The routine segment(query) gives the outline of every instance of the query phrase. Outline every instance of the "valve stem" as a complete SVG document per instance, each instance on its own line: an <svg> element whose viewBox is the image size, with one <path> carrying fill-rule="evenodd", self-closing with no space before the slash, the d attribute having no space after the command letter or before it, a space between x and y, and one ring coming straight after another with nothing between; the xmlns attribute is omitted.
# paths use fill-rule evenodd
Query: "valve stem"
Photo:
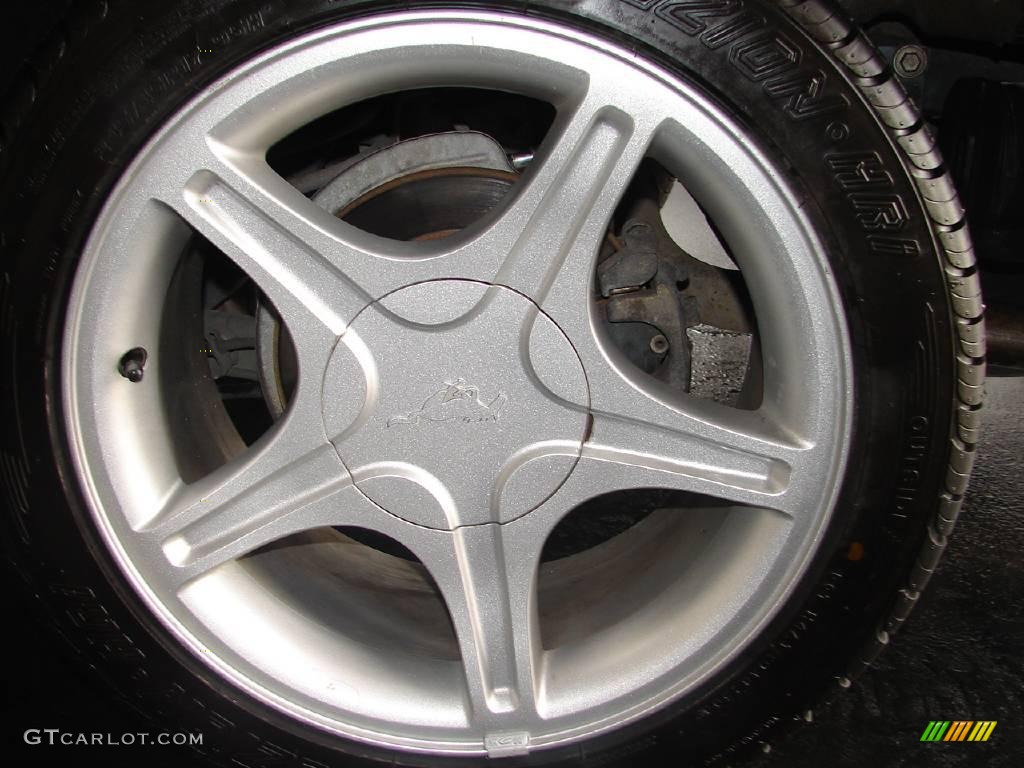
<svg viewBox="0 0 1024 768"><path fill-rule="evenodd" d="M144 374L144 368L147 358L147 351L141 347L137 347L127 351L121 358L118 365L118 371L125 378L134 383L138 383L142 381Z"/></svg>

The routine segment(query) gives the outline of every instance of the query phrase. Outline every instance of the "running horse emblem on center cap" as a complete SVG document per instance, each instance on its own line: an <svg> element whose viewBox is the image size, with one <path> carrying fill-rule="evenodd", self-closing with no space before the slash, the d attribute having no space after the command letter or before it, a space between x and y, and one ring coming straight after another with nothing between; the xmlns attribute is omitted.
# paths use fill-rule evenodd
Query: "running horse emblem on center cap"
<svg viewBox="0 0 1024 768"><path fill-rule="evenodd" d="M386 424L389 428L398 424L419 424L425 421L441 422L454 421L462 423L497 422L502 409L508 401L507 393L500 391L488 404L480 399L479 388L474 385L467 385L463 377L447 383L443 387L426 399L421 408L391 417Z"/></svg>

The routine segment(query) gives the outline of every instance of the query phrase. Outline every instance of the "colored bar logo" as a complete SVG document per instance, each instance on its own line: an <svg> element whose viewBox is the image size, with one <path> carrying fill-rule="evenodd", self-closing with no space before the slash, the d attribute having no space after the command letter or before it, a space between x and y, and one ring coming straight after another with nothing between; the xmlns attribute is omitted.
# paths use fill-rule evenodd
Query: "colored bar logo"
<svg viewBox="0 0 1024 768"><path fill-rule="evenodd" d="M930 721L920 738L921 742L955 741L959 742L968 741L974 741L979 742L988 741L998 721Z"/></svg>

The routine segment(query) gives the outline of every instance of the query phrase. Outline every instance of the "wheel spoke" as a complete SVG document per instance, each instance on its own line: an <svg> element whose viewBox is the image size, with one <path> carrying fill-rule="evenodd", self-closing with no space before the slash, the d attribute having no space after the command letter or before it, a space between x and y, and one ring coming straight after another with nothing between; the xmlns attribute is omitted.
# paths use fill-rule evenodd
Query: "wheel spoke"
<svg viewBox="0 0 1024 768"><path fill-rule="evenodd" d="M665 408L659 420L643 416L638 411L630 416L594 412L590 436L582 446L576 466L564 484L533 516L547 518L549 526L555 524L565 512L596 496L616 491L650 488L664 488L705 495L722 501L773 509L794 520L803 513L814 484L803 481L812 447L794 444L754 426L762 421L754 414L745 413L728 426L699 421L691 415ZM529 457L529 461L556 456L571 458L575 453L571 441L552 441Z"/></svg>
<svg viewBox="0 0 1024 768"><path fill-rule="evenodd" d="M461 527L453 532L451 550L424 558L424 565L431 571L447 602L459 641L474 719L489 732L502 729L502 722L529 722L537 708L536 696L540 649L539 629L534 595L539 543L517 540L522 534L496 524Z"/></svg>
<svg viewBox="0 0 1024 768"><path fill-rule="evenodd" d="M323 439L321 428L319 438L312 440L301 418L289 419L282 423L239 457L192 484L180 486L157 517L142 532L161 548L172 567L172 579L180 584L216 566L293 532L320 526L342 524L370 503L357 491L333 447Z"/></svg>
<svg viewBox="0 0 1024 768"><path fill-rule="evenodd" d="M310 319L328 328L335 336L340 335L353 316L371 300L369 294L349 276L349 269L363 269L380 261L379 255L371 253L373 238L340 222L318 208L272 170L264 160L225 145L211 135L203 135L199 157L189 167L168 166L166 177L152 182L151 195L177 212L188 224L222 251L256 282L286 321L308 326Z"/></svg>
<svg viewBox="0 0 1024 768"><path fill-rule="evenodd" d="M640 415L628 416L594 413L592 434L584 445L576 472L600 478L601 484L616 490L646 487L654 485L709 495L729 501L771 507L788 513L791 499L787 498L794 464L798 461L802 449L753 432L753 426L758 420L753 414L742 427L736 423L730 426L711 425L666 409L666 415L657 422L642 419Z"/></svg>
<svg viewBox="0 0 1024 768"><path fill-rule="evenodd" d="M476 245L488 253L506 254L494 280L520 291L542 304L548 290L565 263L570 260L588 271L596 255L614 209L640 163L657 126L653 123L643 123L608 104L607 94L593 88L579 105L553 128L553 133L524 181L522 191Z"/></svg>

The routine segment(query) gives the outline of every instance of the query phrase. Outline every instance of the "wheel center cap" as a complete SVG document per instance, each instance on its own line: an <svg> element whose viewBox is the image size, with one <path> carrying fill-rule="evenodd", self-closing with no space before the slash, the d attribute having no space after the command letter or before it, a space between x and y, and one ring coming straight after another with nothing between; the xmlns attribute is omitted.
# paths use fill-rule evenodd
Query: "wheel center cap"
<svg viewBox="0 0 1024 768"><path fill-rule="evenodd" d="M580 360L565 334L533 301L508 288L474 281L440 280L408 286L366 306L346 332L333 354L325 379L323 410L325 427L360 491L381 507L413 524L442 529L493 522L508 522L531 512L557 490L575 467L588 423L588 385Z"/></svg>

